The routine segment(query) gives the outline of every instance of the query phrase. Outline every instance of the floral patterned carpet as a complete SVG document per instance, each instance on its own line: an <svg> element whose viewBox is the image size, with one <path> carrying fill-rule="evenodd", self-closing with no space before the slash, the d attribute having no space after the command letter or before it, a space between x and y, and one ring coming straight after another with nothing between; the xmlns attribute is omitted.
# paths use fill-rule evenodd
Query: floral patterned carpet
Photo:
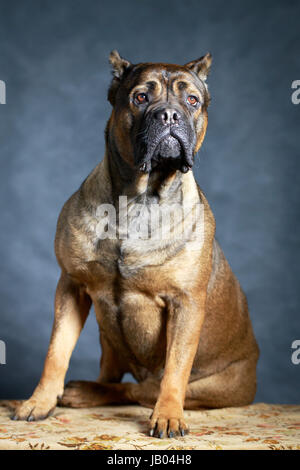
<svg viewBox="0 0 300 470"><path fill-rule="evenodd" d="M190 432L187 436L170 439L166 438L160 439L151 437L147 435L148 418L152 410L138 406L104 407L85 409L56 408L53 416L44 421L35 422L11 421L10 416L18 401L1 401L0 406L0 449L20 449L35 450L70 449L83 450L150 449L168 450L199 449L251 449L288 450L300 450L300 405L270 405L262 403L238 408L228 408L216 410L192 411L185 411L185 415L190 427Z"/></svg>

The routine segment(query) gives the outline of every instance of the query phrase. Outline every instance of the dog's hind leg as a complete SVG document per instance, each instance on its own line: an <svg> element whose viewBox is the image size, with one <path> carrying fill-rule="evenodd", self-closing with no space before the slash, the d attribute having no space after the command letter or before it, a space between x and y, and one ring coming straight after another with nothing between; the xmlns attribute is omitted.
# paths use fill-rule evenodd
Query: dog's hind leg
<svg viewBox="0 0 300 470"><path fill-rule="evenodd" d="M256 389L256 367L257 357L254 353L253 356L242 360L231 363L228 367L221 371L212 375L198 379L189 383L187 388L184 409L210 408L216 408L240 406L248 405L254 400Z"/></svg>
<svg viewBox="0 0 300 470"><path fill-rule="evenodd" d="M184 409L216 408L247 405L253 401L256 389L256 357L251 357L231 364L225 369L215 374L188 383L184 405ZM137 403L145 407L154 408L160 392L160 381L151 378L139 383L105 383L82 381L72 381L67 384L63 397L59 401L59 405L77 408L84 408L114 404L124 404Z"/></svg>
<svg viewBox="0 0 300 470"><path fill-rule="evenodd" d="M84 381L72 381L67 384L62 398L59 401L59 405L77 408L84 408L114 404L124 404L137 403L143 406L153 408L156 402L159 392L159 382L154 380L146 380L140 383L104 383Z"/></svg>
<svg viewBox="0 0 300 470"><path fill-rule="evenodd" d="M247 405L253 401L256 389L256 364L257 358L254 356L246 359L234 362L225 369L217 373L188 383L184 405L184 409L216 408ZM85 407L92 407L113 404L125 404L136 403L153 409L158 398L160 389L160 381L152 379L147 379L140 383L105 383L82 381L72 381L67 384L63 397L59 402L60 405L78 408Z"/></svg>

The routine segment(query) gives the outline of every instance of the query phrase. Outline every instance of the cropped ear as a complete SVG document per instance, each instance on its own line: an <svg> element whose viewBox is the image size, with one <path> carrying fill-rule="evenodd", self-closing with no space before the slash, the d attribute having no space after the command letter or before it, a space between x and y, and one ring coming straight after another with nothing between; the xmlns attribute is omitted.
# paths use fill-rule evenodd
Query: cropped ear
<svg viewBox="0 0 300 470"><path fill-rule="evenodd" d="M126 71L130 68L131 64L130 62L122 58L116 50L114 50L110 53L109 60L112 67L113 79L111 83L110 87L108 91L108 100L114 107L116 93L119 87L121 81Z"/></svg>
<svg viewBox="0 0 300 470"><path fill-rule="evenodd" d="M207 54L198 59L197 59L186 64L185 63L185 67L186 67L198 75L199 78L204 81L207 79L208 74L209 74L212 62L212 56L209 52Z"/></svg>
<svg viewBox="0 0 300 470"><path fill-rule="evenodd" d="M114 50L110 53L109 60L113 70L113 74L114 78L121 79L125 71L130 67L131 63L120 56L117 50Z"/></svg>

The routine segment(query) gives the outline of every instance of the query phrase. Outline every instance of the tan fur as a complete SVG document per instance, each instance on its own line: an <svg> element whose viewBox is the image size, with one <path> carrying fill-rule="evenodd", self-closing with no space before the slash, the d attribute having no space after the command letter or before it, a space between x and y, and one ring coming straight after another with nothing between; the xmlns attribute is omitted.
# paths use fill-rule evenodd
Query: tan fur
<svg viewBox="0 0 300 470"><path fill-rule="evenodd" d="M115 52L111 60L116 74L110 93L110 101L115 104L108 126L108 133L114 140L123 159L132 169L132 178L125 181L110 160L110 142L104 159L87 178L81 187L66 203L59 217L55 244L57 259L62 271L56 294L54 327L41 380L31 398L21 405L16 414L16 419L39 419L47 416L63 393L64 378L71 355L92 303L99 323L102 351L100 376L97 382L70 382L59 402L64 405L76 407L135 402L154 408L149 427L157 436L183 434L188 430L183 415L183 408L223 407L248 404L254 399L256 384L256 364L258 357L258 348L251 328L246 299L215 238L215 221L207 200L195 181L191 171L185 174L175 171L164 178L153 174L144 175L134 170L133 145L128 131L136 117L129 105L121 105L115 96L120 75L130 65ZM182 244L178 243L121 240L117 239L101 240L97 239L97 207L104 203L117 204L118 195L127 195L130 201L141 199L147 194L158 193L161 203L169 201L172 188L178 181L180 196L191 204L202 203L204 220L203 242L195 247L189 237ZM194 87L190 73L192 67L203 77L207 74L211 60L210 55L205 58L189 64L185 67L162 64L142 64L138 70L142 70L139 81L133 85L142 89L146 81L158 81L156 100L160 100L170 84L160 78L160 70L167 70L179 79ZM195 152L201 146L206 130L208 96L195 118L197 137ZM136 384L120 383L124 372L131 372L137 380ZM129 77L123 86L124 96L133 89ZM174 99L179 99L179 86L173 86ZM203 94L208 92L203 84Z"/></svg>

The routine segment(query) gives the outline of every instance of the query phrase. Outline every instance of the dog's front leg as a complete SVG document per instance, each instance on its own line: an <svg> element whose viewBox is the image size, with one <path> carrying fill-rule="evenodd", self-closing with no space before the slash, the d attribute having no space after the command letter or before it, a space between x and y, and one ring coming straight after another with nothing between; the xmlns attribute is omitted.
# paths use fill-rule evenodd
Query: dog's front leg
<svg viewBox="0 0 300 470"><path fill-rule="evenodd" d="M61 276L57 286L55 304L55 318L50 343L41 378L39 383L30 399L21 404L17 409L12 419L26 420L31 421L46 418L51 412L56 405L58 396L62 396L64 388L64 380L71 355L89 312L91 304L91 300L81 287L73 283L67 275L63 273Z"/></svg>
<svg viewBox="0 0 300 470"><path fill-rule="evenodd" d="M167 328L167 346L165 368L163 377L161 382L159 396L150 420L150 435L154 435L160 437L167 435L171 437L179 434L183 435L189 431L184 421L183 414L183 409L186 390L193 362L199 341L201 327L203 322L205 302L205 294L197 295L197 300L186 294L182 294L166 300L168 313Z"/></svg>

